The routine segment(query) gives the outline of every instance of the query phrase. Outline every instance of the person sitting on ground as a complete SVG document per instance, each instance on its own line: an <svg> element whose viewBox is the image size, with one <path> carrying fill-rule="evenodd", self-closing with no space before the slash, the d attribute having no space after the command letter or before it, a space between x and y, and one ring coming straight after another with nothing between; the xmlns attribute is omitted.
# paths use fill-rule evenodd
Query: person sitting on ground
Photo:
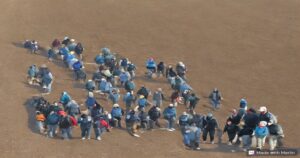
<svg viewBox="0 0 300 158"><path fill-rule="evenodd" d="M103 77L100 71L100 70L97 69L95 73L93 73L92 79L95 83L96 84L98 85Z"/></svg>
<svg viewBox="0 0 300 158"><path fill-rule="evenodd" d="M229 119L226 123L225 127L224 128L223 133L227 132L228 137L229 141L228 140L228 145L232 145L233 144L233 140L234 140L239 131L239 127L235 124L233 124Z"/></svg>
<svg viewBox="0 0 300 158"><path fill-rule="evenodd" d="M165 108L163 112L164 117L165 121L166 119L168 123L167 129L168 127L168 131L175 131L174 125L176 118L176 109L173 104L169 104L169 106Z"/></svg>
<svg viewBox="0 0 300 158"><path fill-rule="evenodd" d="M160 113L161 109L160 108L154 105L149 109L148 113L149 117L149 128L152 129L154 128L154 122L156 126L160 128L161 126L159 122L159 119L161 115L161 111Z"/></svg>
<svg viewBox="0 0 300 158"><path fill-rule="evenodd" d="M210 101L211 104L214 109L219 109L221 104L221 100L223 100L222 96L221 95L221 94L217 88L213 88L215 89L210 93L209 97Z"/></svg>
<svg viewBox="0 0 300 158"><path fill-rule="evenodd" d="M208 113L205 120L204 120L203 124L204 128L203 135L203 140L205 144L207 139L207 135L209 132L210 140L211 144L214 144L214 140L215 130L219 128L218 125L217 120L214 118L212 113Z"/></svg>
<svg viewBox="0 0 300 158"><path fill-rule="evenodd" d="M91 116L90 116L86 114L82 114L80 118L78 120L78 124L80 124L81 132L81 139L84 140L87 138L88 139L90 139L91 131L92 124L92 120Z"/></svg>
<svg viewBox="0 0 300 158"><path fill-rule="evenodd" d="M160 106L162 105L164 98L165 100L164 95L162 91L162 88L158 88L157 91L154 92L153 97L153 104L158 107L162 107Z"/></svg>
<svg viewBox="0 0 300 158"><path fill-rule="evenodd" d="M113 127L117 127L122 128L121 123L121 119L124 114L124 113L123 109L120 108L118 104L114 104L112 110L111 109L111 114L113 122Z"/></svg>

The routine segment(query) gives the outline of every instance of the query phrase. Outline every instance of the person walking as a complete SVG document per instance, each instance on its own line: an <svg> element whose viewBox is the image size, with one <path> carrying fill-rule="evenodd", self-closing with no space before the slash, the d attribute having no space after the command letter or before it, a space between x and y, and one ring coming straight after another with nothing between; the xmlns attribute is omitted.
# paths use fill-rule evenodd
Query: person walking
<svg viewBox="0 0 300 158"><path fill-rule="evenodd" d="M176 118L176 109L173 104L169 104L169 106L165 108L163 112L164 117L165 121L166 119L168 123L167 127L168 131L175 131L174 125Z"/></svg>
<svg viewBox="0 0 300 158"><path fill-rule="evenodd" d="M92 124L92 120L91 116L90 116L86 114L82 114L80 118L78 120L78 124L80 124L81 134L81 138L82 140L89 139L90 139L91 131Z"/></svg>
<svg viewBox="0 0 300 158"><path fill-rule="evenodd" d="M257 150L261 150L262 148L265 144L266 137L270 134L269 133L268 127L265 126L267 126L267 122L265 121L260 121L259 125L255 128L255 133L257 144Z"/></svg>
<svg viewBox="0 0 300 158"><path fill-rule="evenodd" d="M215 130L218 129L218 124L216 119L214 118L212 113L208 113L205 120L204 119L203 126L204 124L203 139L204 143L206 143L207 138L207 134L209 134L210 138L210 140L211 144L215 144L214 143Z"/></svg>
<svg viewBox="0 0 300 158"><path fill-rule="evenodd" d="M149 109L148 113L149 117L149 120L150 118L149 123L150 129L153 129L154 128L154 124L158 127L160 128L161 126L159 122L159 119L161 115L161 111L160 113L161 109L160 108L154 105Z"/></svg>
<svg viewBox="0 0 300 158"><path fill-rule="evenodd" d="M214 89L209 96L210 102L212 106L215 110L220 108L221 102L221 100L223 100L222 96L221 95L221 94L217 88L214 88Z"/></svg>

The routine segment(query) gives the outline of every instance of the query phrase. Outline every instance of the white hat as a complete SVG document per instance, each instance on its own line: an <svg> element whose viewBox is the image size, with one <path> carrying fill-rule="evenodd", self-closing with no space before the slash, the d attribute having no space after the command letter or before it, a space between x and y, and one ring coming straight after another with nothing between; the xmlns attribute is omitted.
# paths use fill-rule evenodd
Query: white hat
<svg viewBox="0 0 300 158"><path fill-rule="evenodd" d="M187 111L186 113L184 110L183 115L187 115Z"/></svg>
<svg viewBox="0 0 300 158"><path fill-rule="evenodd" d="M267 108L264 106L263 106L259 108L259 111L262 112L267 112Z"/></svg>
<svg viewBox="0 0 300 158"><path fill-rule="evenodd" d="M69 39L69 37L67 36L65 36L64 39L65 40Z"/></svg>
<svg viewBox="0 0 300 158"><path fill-rule="evenodd" d="M173 104L169 104L169 107L174 107L174 105Z"/></svg>
<svg viewBox="0 0 300 158"><path fill-rule="evenodd" d="M162 110L158 107L156 107L157 111L161 111Z"/></svg>
<svg viewBox="0 0 300 158"><path fill-rule="evenodd" d="M93 92L88 92L88 96L90 97L94 97L94 96Z"/></svg>
<svg viewBox="0 0 300 158"><path fill-rule="evenodd" d="M75 39L70 39L70 42L75 42Z"/></svg>
<svg viewBox="0 0 300 158"><path fill-rule="evenodd" d="M114 104L113 107L119 107L119 105L118 104Z"/></svg>
<svg viewBox="0 0 300 158"><path fill-rule="evenodd" d="M267 122L265 121L261 121L258 123L260 124L258 125L263 127L267 125Z"/></svg>

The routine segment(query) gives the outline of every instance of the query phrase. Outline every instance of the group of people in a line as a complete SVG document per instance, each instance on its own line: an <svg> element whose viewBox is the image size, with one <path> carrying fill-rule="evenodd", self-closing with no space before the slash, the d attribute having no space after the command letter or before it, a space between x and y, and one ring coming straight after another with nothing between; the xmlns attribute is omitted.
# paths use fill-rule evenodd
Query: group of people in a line
<svg viewBox="0 0 300 158"><path fill-rule="evenodd" d="M207 135L209 135L211 144L214 144L214 136L217 134L219 138L223 135L216 119L211 112L206 115L196 113L195 109L200 100L200 96L196 95L192 87L188 84L188 80L186 75L187 69L183 62L178 62L175 66L174 70L172 65L166 66L162 60L156 64L155 58L149 58L145 65L147 70L146 77L152 80L156 76L160 77L165 76L169 83L173 91L168 98L160 87L153 92L147 86L143 85L138 89L134 83L136 67L128 58L117 58L115 53L111 52L109 48L102 48L100 53L93 59L98 66L97 70L93 73L91 78L86 81L87 75L84 71L83 53L84 49L81 43L76 43L75 40L65 37L61 43L57 38L52 42L51 47L48 51L48 57L50 61L60 56L67 67L74 71L75 79L85 81L85 88L87 91L85 106L80 106L66 91L61 94L59 101L50 103L42 97L34 99L33 104L36 110L36 118L37 126L41 133L46 133L49 138L56 136L60 129L62 138L67 139L72 138L72 134L73 126L80 126L82 140L91 138L91 130L93 127L96 140L101 140L101 133L108 132L113 128L122 128L124 123L127 130L132 136L139 137L139 129L144 131L153 129L156 127L161 128L161 118L167 122L166 129L171 132L175 130L177 124L183 137L183 141L187 149L200 150L200 141L202 133L203 144L207 142ZM264 106L259 108L259 114L254 108L249 108L246 99L241 99L239 109L233 109L231 115L226 119L226 123L223 132L228 134L228 145L237 144L241 142L244 150L251 148L252 142L252 137L256 137L256 143L259 150L263 148L266 138L268 137L271 150L274 150L278 143L284 135L281 127L277 122L276 117L271 113ZM53 82L53 76L46 64L41 66L31 65L28 71L28 78L29 84L37 84L42 86L48 94L51 92L51 86ZM213 109L216 110L220 108L223 97L217 88L214 88L210 94L209 99ZM96 98L96 94L111 102L111 107L108 111ZM177 116L177 105L182 104L187 108L180 116ZM33 49L37 44L35 41L27 43L26 48ZM169 106L164 107L165 103Z"/></svg>

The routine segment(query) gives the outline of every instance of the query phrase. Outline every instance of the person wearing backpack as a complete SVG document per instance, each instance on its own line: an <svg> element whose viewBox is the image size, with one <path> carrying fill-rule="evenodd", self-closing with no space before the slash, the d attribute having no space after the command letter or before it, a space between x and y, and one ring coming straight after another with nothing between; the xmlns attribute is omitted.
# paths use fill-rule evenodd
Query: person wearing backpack
<svg viewBox="0 0 300 158"><path fill-rule="evenodd" d="M162 91L162 88L158 88L157 91L154 92L153 97L153 104L158 107L159 107L162 105L164 98L165 100L164 95Z"/></svg>
<svg viewBox="0 0 300 158"><path fill-rule="evenodd" d="M119 77L120 83L123 88L125 84L125 83L130 80L130 76L129 72L126 72L126 71L122 69L121 72L120 76Z"/></svg>
<svg viewBox="0 0 300 158"><path fill-rule="evenodd" d="M133 63L129 62L127 68L128 73L129 72L131 80L132 79L136 78L135 77L135 73L136 67Z"/></svg>
<svg viewBox="0 0 300 158"><path fill-rule="evenodd" d="M60 117L56 112L52 111L51 111L46 120L47 127L48 129L47 136L51 138L53 138L56 133L56 131L58 126L59 120L60 122Z"/></svg>
<svg viewBox="0 0 300 158"><path fill-rule="evenodd" d="M74 72L75 80L81 80L85 81L86 80L86 76L87 76L85 72L84 71L83 63L79 60L77 61L73 64L72 65L73 70Z"/></svg>
<svg viewBox="0 0 300 158"><path fill-rule="evenodd" d="M123 96L123 100L125 104L126 108L126 113L128 113L131 108L133 104L135 104L136 97L133 95L133 91L129 92L128 92Z"/></svg>
<svg viewBox="0 0 300 158"><path fill-rule="evenodd" d="M175 131L174 124L174 123L176 119L176 109L173 104L169 104L169 106L165 108L163 112L164 117L165 121L166 119L168 123L167 129L168 127L168 131Z"/></svg>
<svg viewBox="0 0 300 158"><path fill-rule="evenodd" d="M114 104L112 110L111 109L111 114L113 122L113 127L117 127L118 126L120 128L122 128L121 123L121 119L124 113L124 111L120 108L118 104Z"/></svg>
<svg viewBox="0 0 300 158"><path fill-rule="evenodd" d="M74 50L77 55L78 55L80 60L83 60L83 53L84 49L81 43L80 42L76 44L78 45L76 45Z"/></svg>
<svg viewBox="0 0 300 158"><path fill-rule="evenodd" d="M281 139L285 137L284 136L283 130L281 125L277 124L273 124L269 126L269 141L270 149L271 151L275 149L278 145L278 140L280 144L281 142L282 144Z"/></svg>
<svg viewBox="0 0 300 158"><path fill-rule="evenodd" d="M77 126L77 122L75 118L69 115L65 115L67 114L63 115L59 123L59 127L62 133L62 138L65 140L71 139L72 137L72 126Z"/></svg>
<svg viewBox="0 0 300 158"><path fill-rule="evenodd" d="M66 106L69 102L70 101L72 100L70 95L65 91L63 91L60 98L60 102L64 105L62 106Z"/></svg>
<svg viewBox="0 0 300 158"><path fill-rule="evenodd" d="M185 131L187 126L189 125L191 121L190 118L191 118L188 113L184 111L180 117L179 115L179 118L178 123L181 130L181 132L183 135Z"/></svg>
<svg viewBox="0 0 300 158"><path fill-rule="evenodd" d="M112 102L112 104L117 104L120 98L119 90L117 89L113 89L109 94L109 98Z"/></svg>
<svg viewBox="0 0 300 158"><path fill-rule="evenodd" d="M130 92L134 90L136 86L135 85L133 81L134 80L129 80L125 82L124 87L127 92Z"/></svg>
<svg viewBox="0 0 300 158"><path fill-rule="evenodd" d="M232 145L233 144L233 140L234 140L236 136L239 131L239 127L235 124L233 124L229 119L226 123L225 128L224 126L223 134L227 132L228 137L229 141L228 140L228 145Z"/></svg>
<svg viewBox="0 0 300 158"><path fill-rule="evenodd" d="M210 102L212 106L215 110L220 108L221 102L221 100L223 100L222 96L221 95L221 94L217 88L214 88L214 89L210 94L209 96Z"/></svg>
<svg viewBox="0 0 300 158"><path fill-rule="evenodd" d="M78 120L78 124L80 124L81 132L81 136L82 140L83 140L87 139L85 138L90 139L91 131L92 124L92 120L91 116L89 116L86 114L82 114L80 118Z"/></svg>
<svg viewBox="0 0 300 158"><path fill-rule="evenodd" d="M75 117L73 118L77 119L77 115L81 114L80 108L78 104L75 100L71 100L66 106L65 111L67 111L69 115Z"/></svg>
<svg viewBox="0 0 300 158"><path fill-rule="evenodd" d="M85 102L85 104L89 112L89 114L96 103L96 98L95 100L93 92L88 92L88 94L87 98Z"/></svg>
<svg viewBox="0 0 300 158"><path fill-rule="evenodd" d="M189 106L190 111L193 111L200 100L200 99L198 96L197 97L195 93L192 93L190 97L188 98Z"/></svg>
<svg viewBox="0 0 300 158"><path fill-rule="evenodd" d="M160 108L154 105L149 109L148 113L149 117L149 123L150 129L153 129L154 127L154 122L156 126L160 128L161 126L158 119L159 119L161 115L161 111L160 113L161 109Z"/></svg>
<svg viewBox="0 0 300 158"><path fill-rule="evenodd" d="M141 109L146 107L146 106L150 105L150 104L146 98L142 95L140 95L138 100L137 101L138 106L138 110L142 110Z"/></svg>
<svg viewBox="0 0 300 158"><path fill-rule="evenodd" d="M210 139L211 144L214 144L214 138L216 129L218 129L218 124L216 119L214 118L212 113L208 113L205 120L204 119L203 126L204 124L203 139L204 143L206 143L207 135L208 133L210 137Z"/></svg>
<svg viewBox="0 0 300 158"><path fill-rule="evenodd" d="M96 85L95 81L91 80L88 80L85 85L85 87L88 92L92 92L96 89Z"/></svg>
<svg viewBox="0 0 300 158"><path fill-rule="evenodd" d="M143 95L147 100L148 98L148 97L150 94L150 90L145 87L143 84L140 89L137 91L137 95Z"/></svg>
<svg viewBox="0 0 300 158"><path fill-rule="evenodd" d="M266 138L269 134L268 126L267 128L266 125L267 127L267 122L265 121L260 121L258 126L255 129L255 133L257 144L257 149L260 150L261 150L265 143Z"/></svg>
<svg viewBox="0 0 300 158"><path fill-rule="evenodd" d="M119 64L124 70L128 70L127 69L129 61L128 58L124 58L120 60Z"/></svg>
<svg viewBox="0 0 300 158"><path fill-rule="evenodd" d="M265 106L263 106L259 108L259 111L260 113L258 117L259 117L259 121L265 121L267 122L267 126L269 126L273 124L276 124L277 122L277 118L270 112L269 112Z"/></svg>

